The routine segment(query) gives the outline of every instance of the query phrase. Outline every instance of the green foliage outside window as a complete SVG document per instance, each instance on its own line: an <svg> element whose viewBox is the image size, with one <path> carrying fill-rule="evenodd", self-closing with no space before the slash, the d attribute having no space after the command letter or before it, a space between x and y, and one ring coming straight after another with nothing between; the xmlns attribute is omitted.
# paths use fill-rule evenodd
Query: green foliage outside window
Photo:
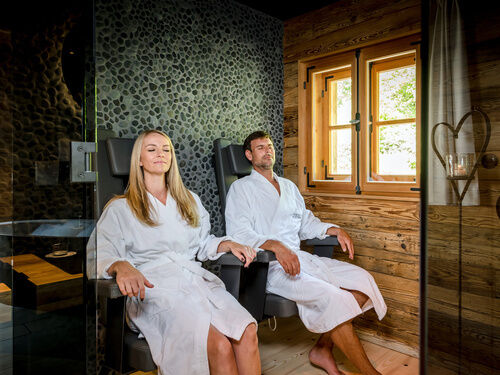
<svg viewBox="0 0 500 375"><path fill-rule="evenodd" d="M411 66L382 72L379 75L379 120L383 121L403 119L411 119L416 117L416 74L414 66ZM409 170L415 174L416 168L416 123L410 124L381 126L379 134L379 153L382 155L394 155L394 159L399 158L404 154Z"/></svg>

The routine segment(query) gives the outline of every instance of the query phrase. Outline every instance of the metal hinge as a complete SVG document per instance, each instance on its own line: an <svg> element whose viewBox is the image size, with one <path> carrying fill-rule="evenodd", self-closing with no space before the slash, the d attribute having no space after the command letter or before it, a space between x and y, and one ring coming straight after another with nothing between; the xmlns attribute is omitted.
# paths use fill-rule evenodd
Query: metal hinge
<svg viewBox="0 0 500 375"><path fill-rule="evenodd" d="M71 142L71 175L70 173L72 183L92 182L96 182L96 172L91 170L91 153L96 153L96 144L92 142Z"/></svg>
<svg viewBox="0 0 500 375"><path fill-rule="evenodd" d="M316 66L311 66L306 68L306 81L304 81L303 86L304 89L306 89L306 84L309 83L309 74L310 70L314 69L315 67Z"/></svg>

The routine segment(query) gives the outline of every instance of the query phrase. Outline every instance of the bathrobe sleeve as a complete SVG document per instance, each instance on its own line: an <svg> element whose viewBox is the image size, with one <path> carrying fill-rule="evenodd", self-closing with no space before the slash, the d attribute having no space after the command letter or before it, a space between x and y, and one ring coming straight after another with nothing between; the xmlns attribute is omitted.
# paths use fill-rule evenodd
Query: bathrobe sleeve
<svg viewBox="0 0 500 375"><path fill-rule="evenodd" d="M311 211L306 208L304 200L297 188L296 190L296 195L298 200L300 200L300 204L303 210L302 211L301 225L300 227L299 234L300 240L305 240L315 238L323 239L329 236L326 233L330 227L338 227L338 225L330 223L325 223L316 217Z"/></svg>
<svg viewBox="0 0 500 375"><path fill-rule="evenodd" d="M211 227L210 220L210 216L208 212L204 207L200 199L196 194L192 193L194 197L198 207L198 211L200 216L200 224L201 228L200 235L200 244L199 249L197 253L197 259L201 261L211 260L215 260L224 254L223 252L217 253L217 250L220 243L227 240L232 240L230 236L217 237L210 233Z"/></svg>
<svg viewBox="0 0 500 375"><path fill-rule="evenodd" d="M97 224L96 229L97 278L111 279L112 277L107 272L110 266L117 261L127 261L133 265L133 263L127 258L126 251L125 240L118 216L118 208L117 206L119 202L115 201L106 208L102 214Z"/></svg>
<svg viewBox="0 0 500 375"><path fill-rule="evenodd" d="M255 209L251 204L252 200L248 192L243 185L236 180L231 186L227 195L227 199L225 213L226 232L237 241L245 245L251 246L256 249L268 240L279 240L275 236L267 234L260 234L255 231L255 220L252 213Z"/></svg>

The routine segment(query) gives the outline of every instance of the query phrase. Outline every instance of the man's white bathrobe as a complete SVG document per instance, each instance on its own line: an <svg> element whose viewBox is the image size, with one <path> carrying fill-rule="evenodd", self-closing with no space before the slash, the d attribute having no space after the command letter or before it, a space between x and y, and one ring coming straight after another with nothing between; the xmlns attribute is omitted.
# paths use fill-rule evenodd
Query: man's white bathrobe
<svg viewBox="0 0 500 375"><path fill-rule="evenodd" d="M160 374L208 374L207 339L210 323L226 336L239 340L246 327L251 323L256 323L252 316L225 289L223 282L212 273L204 269L197 260L215 259L223 254L216 252L220 242L230 237L217 238L210 234L209 214L202 205L198 196L194 194L200 216L200 225L196 228L189 226L179 214L175 200L169 194L165 205L148 193L149 199L157 213L159 226L150 227L142 223L134 216L125 199L115 200L105 209L96 227L97 239L97 275L101 278L110 278L106 270L117 260L126 260L142 272L147 279L153 284L154 288L146 288L144 302L137 297L127 299L127 311L129 320L147 340L154 360L160 370Z"/></svg>
<svg viewBox="0 0 500 375"><path fill-rule="evenodd" d="M373 307L381 320L386 313L387 308L383 298L372 276L365 270L349 263L317 256L301 250L299 241L312 238L326 238L327 229L336 225L322 222L306 209L304 201L296 185L289 180L273 175L280 185L281 195L265 177L254 170L250 175L236 181L232 184L228 193L225 213L227 234L239 242L257 248L268 240L278 240L296 253L300 261L301 273L295 277L288 275L277 261L270 262L266 291L292 300L297 303L300 317L307 328L312 332L323 333ZM361 291L370 298L361 309L351 293L341 288Z"/></svg>

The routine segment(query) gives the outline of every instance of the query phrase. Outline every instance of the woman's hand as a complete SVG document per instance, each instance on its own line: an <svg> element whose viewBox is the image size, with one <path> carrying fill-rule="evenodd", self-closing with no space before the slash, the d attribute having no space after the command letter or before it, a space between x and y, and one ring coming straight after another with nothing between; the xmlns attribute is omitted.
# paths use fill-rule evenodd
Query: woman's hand
<svg viewBox="0 0 500 375"><path fill-rule="evenodd" d="M252 247L244 245L231 241L222 241L219 245L217 252L230 252L234 254L238 259L245 263L243 267L248 267L251 262L252 262L256 255L256 251Z"/></svg>
<svg viewBox="0 0 500 375"><path fill-rule="evenodd" d="M146 279L142 273L126 261L117 261L110 266L107 274L114 275L119 288L122 294L130 297L137 296L143 301L145 297L145 287L152 288L155 286Z"/></svg>

